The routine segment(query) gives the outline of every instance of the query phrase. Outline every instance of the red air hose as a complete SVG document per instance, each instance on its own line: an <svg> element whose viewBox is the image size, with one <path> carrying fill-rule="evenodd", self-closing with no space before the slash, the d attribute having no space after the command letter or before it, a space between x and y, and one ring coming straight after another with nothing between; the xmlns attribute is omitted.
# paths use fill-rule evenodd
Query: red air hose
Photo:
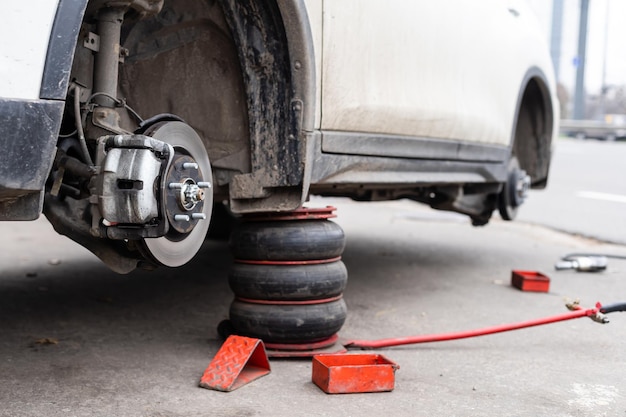
<svg viewBox="0 0 626 417"><path fill-rule="evenodd" d="M624 311L626 304L620 304L615 307L602 307L600 303L597 303L595 308L583 309L576 304L568 305L572 311L559 315L516 323L502 325L467 331L429 335L384 339L370 341L364 340L359 340L349 341L343 345L347 348L376 349L404 345L454 340L459 339L481 336L552 323L574 319L582 317L589 317L598 322L603 323L609 323L603 312Z"/></svg>

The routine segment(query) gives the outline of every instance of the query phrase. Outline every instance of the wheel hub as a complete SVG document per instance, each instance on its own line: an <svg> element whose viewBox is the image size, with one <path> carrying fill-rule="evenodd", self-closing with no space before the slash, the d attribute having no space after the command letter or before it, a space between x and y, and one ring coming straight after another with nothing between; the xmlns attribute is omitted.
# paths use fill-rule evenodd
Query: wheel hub
<svg viewBox="0 0 626 417"><path fill-rule="evenodd" d="M171 227L175 229L178 233L189 233L198 223L207 220L206 214L203 211L204 202L211 187L211 183L204 180L202 173L199 168L199 164L194 159L187 155L176 155L166 176L164 189L165 197L165 212Z"/></svg>

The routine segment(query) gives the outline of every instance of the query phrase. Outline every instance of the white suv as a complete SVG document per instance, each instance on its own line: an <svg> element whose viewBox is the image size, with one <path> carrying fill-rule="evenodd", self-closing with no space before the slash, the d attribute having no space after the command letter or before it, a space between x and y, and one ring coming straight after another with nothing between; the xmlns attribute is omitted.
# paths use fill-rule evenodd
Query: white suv
<svg viewBox="0 0 626 417"><path fill-rule="evenodd" d="M413 199L436 208L468 214L474 225L485 225L496 208L507 221L513 219L529 188L543 188L547 183L552 139L558 130L554 79L547 47L529 9L523 1L405 0L43 0L0 3L0 154L0 220L32 220L43 211L56 230L87 247L115 271L124 273L142 265L180 266L190 260L201 247L210 223L224 221L222 216L212 216L214 204L226 204L230 213L257 223L230 239L236 253L242 245L293 245L281 241L294 230L283 228L269 242L262 240L284 216L258 222L267 213L284 213L289 222L318 225L331 215L299 212L309 195L346 196L360 200ZM338 237L335 229L302 239L320 247ZM290 259L264 259L278 266ZM336 296L322 290L322 301ZM259 262L251 274L262 275ZM272 255L255 251L252 258ZM288 250L282 256L298 256Z"/></svg>

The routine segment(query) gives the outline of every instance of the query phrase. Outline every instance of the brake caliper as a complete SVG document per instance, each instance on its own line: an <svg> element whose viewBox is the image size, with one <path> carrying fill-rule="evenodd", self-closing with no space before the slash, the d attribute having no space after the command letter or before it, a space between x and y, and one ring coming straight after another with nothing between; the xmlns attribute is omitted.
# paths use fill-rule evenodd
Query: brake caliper
<svg viewBox="0 0 626 417"><path fill-rule="evenodd" d="M205 195L203 189L209 187L211 183L203 181L198 165L191 156L177 153L171 145L148 136L140 135L117 135L101 137L98 141L97 160L98 172L92 181L92 194L91 201L92 223L91 232L93 236L119 240L135 240L162 237L172 230L180 234L189 234L198 222L207 219L202 208Z"/></svg>

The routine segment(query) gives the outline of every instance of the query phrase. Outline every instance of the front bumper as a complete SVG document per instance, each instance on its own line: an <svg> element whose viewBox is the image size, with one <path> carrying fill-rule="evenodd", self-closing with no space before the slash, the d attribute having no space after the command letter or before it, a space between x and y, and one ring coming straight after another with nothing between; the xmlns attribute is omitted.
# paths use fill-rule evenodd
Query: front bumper
<svg viewBox="0 0 626 417"><path fill-rule="evenodd" d="M65 102L52 100L21 100L0 98L0 221L9 220L35 220L41 212L43 201L43 190L55 156L55 149Z"/></svg>

